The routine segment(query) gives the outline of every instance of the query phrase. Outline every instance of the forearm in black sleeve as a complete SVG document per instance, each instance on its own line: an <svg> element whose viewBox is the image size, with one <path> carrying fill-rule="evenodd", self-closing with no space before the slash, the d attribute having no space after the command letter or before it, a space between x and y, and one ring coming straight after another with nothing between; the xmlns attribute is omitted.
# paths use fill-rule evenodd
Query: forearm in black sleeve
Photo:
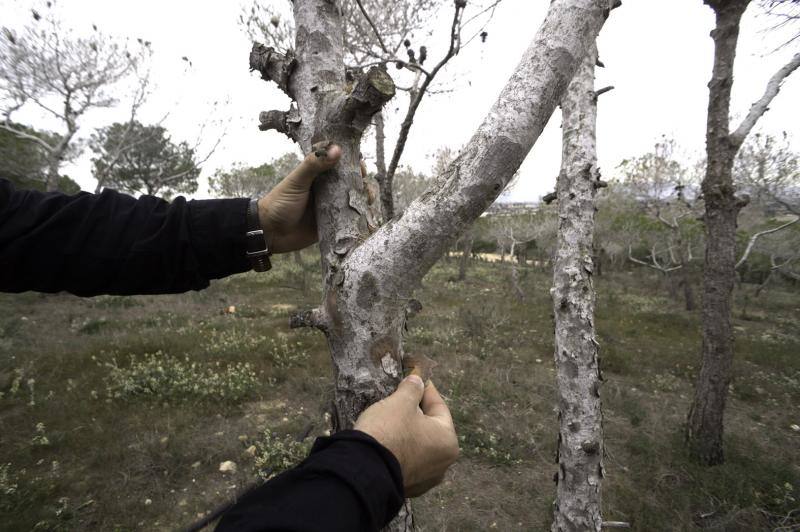
<svg viewBox="0 0 800 532"><path fill-rule="evenodd" d="M331 437L318 438L309 457L294 469L287 471L248 493L223 515L215 532L374 532L380 530L396 515L403 503L403 483L399 464L394 456L374 439L360 431L342 431Z"/></svg>
<svg viewBox="0 0 800 532"><path fill-rule="evenodd" d="M245 248L247 199L188 201L181 197L170 203L152 196L143 196L138 199L110 190L97 194L82 193L70 195L15 189L10 182L0 179L0 291L16 292L31 290L46 292L67 291L78 295L175 293L206 288L211 280L249 269Z"/></svg>

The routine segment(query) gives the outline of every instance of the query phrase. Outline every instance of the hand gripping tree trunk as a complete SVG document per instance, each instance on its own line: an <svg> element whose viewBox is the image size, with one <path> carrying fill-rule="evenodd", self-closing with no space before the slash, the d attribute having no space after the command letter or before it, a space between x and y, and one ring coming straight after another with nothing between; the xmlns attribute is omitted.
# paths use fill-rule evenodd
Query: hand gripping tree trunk
<svg viewBox="0 0 800 532"><path fill-rule="evenodd" d="M359 171L359 143L370 118L394 92L392 82L384 70L373 69L354 82L352 92L347 92L343 56L340 13L334 0L294 0L294 13L297 30L295 50L286 56L256 44L250 56L251 67L277 83L296 101L288 112L272 111L261 114L262 129L275 128L294 138L307 153L318 140L330 139L343 146L339 166L316 181L314 192L324 278L323 301L319 308L293 316L292 326L314 326L326 333L335 371L334 429L351 428L363 408L393 392L402 375L404 308L425 274L471 223L497 198L523 161L543 129L577 68L579 59L585 57L609 11L609 0L554 0L539 31L489 113L458 159L440 176L436 185L408 206L403 215L376 229L377 202L370 202ZM409 512L403 511L389 527L390 531L413 529Z"/></svg>
<svg viewBox="0 0 800 532"><path fill-rule="evenodd" d="M594 89L594 69L597 59L596 47L592 46L572 80L562 100L563 124L562 165L557 184L559 224L552 293L555 319L555 358L557 369L559 418L557 491L552 532L601 530L601 484L603 476L602 454L603 450L602 415L599 395L600 375L594 325L595 290L592 283L595 194L599 179L596 152L596 95Z"/></svg>
<svg viewBox="0 0 800 532"><path fill-rule="evenodd" d="M723 416L733 360L733 339L731 321L731 296L735 281L736 231L738 212L747 202L736 197L732 177L734 159L742 143L777 93L783 80L800 65L799 53L770 79L764 95L752 105L746 117L735 131L729 132L730 97L733 80L733 69L741 17L751 0L704 0L715 11L717 25L711 34L714 41L715 51L712 78L709 84L709 97L706 140L707 160L706 174L702 184L705 206L706 246L703 286L703 323L702 364L697 380L694 398L688 417L686 437L690 453L701 463L711 465L723 463Z"/></svg>

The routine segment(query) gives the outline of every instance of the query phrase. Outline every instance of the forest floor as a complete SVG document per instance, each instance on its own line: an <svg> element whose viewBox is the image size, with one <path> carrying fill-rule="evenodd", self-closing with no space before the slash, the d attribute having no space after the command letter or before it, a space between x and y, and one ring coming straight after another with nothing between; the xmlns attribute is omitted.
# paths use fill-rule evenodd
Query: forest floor
<svg viewBox="0 0 800 532"><path fill-rule="evenodd" d="M281 469L301 457L313 438L327 429L326 414L332 392L331 370L323 337L314 331L289 331L288 311L313 306L320 298L311 254L305 272L288 257L276 259L276 269L268 274L247 273L214 283L207 291L175 296L100 297L85 300L66 295L0 294L0 530L176 530L193 522L257 479L257 469ZM638 531L737 530L798 530L800 515L800 295L772 288L749 303L746 320L741 318L742 291L737 292L735 376L726 413L726 464L708 469L690 463L682 447L682 430L699 364L699 311L687 312L659 288L659 280L643 270L610 273L598 278L597 324L605 382L601 390L605 416L604 518L629 522ZM425 308L410 323L406 351L423 353L439 361L434 378L452 406L463 453L442 485L414 503L419 530L548 530L554 493L554 456L557 428L549 275L526 268L521 276L526 300L515 298L507 264L473 263L464 282L453 283L457 263L437 264L417 295ZM224 461L236 462L236 471L219 472ZM314 289L302 291L302 278Z"/></svg>

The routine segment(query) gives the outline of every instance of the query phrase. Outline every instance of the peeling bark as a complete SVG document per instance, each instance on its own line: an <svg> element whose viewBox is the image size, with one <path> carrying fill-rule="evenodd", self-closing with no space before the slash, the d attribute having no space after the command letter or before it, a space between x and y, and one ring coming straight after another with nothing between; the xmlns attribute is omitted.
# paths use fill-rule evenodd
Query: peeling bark
<svg viewBox="0 0 800 532"><path fill-rule="evenodd" d="M714 465L724 462L723 443L723 417L733 361L733 334L731 322L732 291L735 283L736 249L736 231L738 212L745 203L736 197L732 176L734 158L746 136L766 110L769 104L777 94L783 80L800 66L800 53L770 79L763 97L755 103L739 128L730 134L730 99L733 80L733 71L741 17L751 0L705 0L716 14L716 25L711 34L714 41L715 53L712 76L709 86L709 97L706 139L707 165L702 187L705 203L706 248L703 284L703 319L702 364L697 379L694 398L688 415L686 437L690 453L698 461L706 465Z"/></svg>
<svg viewBox="0 0 800 532"><path fill-rule="evenodd" d="M295 62L286 86L296 102L300 118L294 134L303 151L309 152L317 142L331 140L342 146L342 158L336 168L316 181L313 189L324 283L322 306L298 315L293 325L317 327L326 334L335 371L334 426L336 430L350 428L364 408L393 392L402 374L402 340L407 306L424 275L453 243L502 192L543 130L582 58L593 43L607 15L609 0L553 0L544 22L513 75L460 157L442 174L434 187L410 204L403 214L377 229L372 222L380 219L379 204L360 174L360 144L363 130L395 89L385 70L373 69L348 95L343 58L341 15L335 0L294 0L296 29ZM414 527L408 504L387 529L410 530ZM275 69L265 69L269 78Z"/></svg>
<svg viewBox="0 0 800 532"><path fill-rule="evenodd" d="M592 46L574 77L562 101L563 120L562 169L557 181L559 224L552 293L555 319L555 358L557 369L559 420L557 489L552 532L601 530L601 484L603 476L603 448L602 415L599 390L601 380L594 324L595 289L592 284L594 223L596 183L599 178L596 150L596 99L594 95L594 70L597 60L596 47Z"/></svg>

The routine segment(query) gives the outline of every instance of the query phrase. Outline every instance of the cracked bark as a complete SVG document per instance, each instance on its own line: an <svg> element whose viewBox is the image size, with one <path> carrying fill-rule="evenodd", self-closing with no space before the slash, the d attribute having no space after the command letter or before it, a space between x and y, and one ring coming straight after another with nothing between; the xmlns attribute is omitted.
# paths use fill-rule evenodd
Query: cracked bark
<svg viewBox="0 0 800 532"><path fill-rule="evenodd" d="M603 476L603 449L602 416L599 389L601 379L594 325L595 290L592 283L594 223L596 184L599 177L596 152L596 99L594 95L594 70L597 60L597 51L593 44L571 82L562 102L562 167L557 182L559 225L552 291L555 321L555 358L557 370L559 420L557 487L552 532L601 530L601 484Z"/></svg>
<svg viewBox="0 0 800 532"><path fill-rule="evenodd" d="M777 93L783 80L800 66L800 54L795 55L793 59L771 78L761 99L754 103L745 119L734 132L730 133L730 100L740 20L751 0L704 0L715 11L716 27L711 33L715 51L712 78L709 84L709 96L706 139L707 165L702 187L705 203L706 252L704 261L702 320L702 361L687 422L686 441L691 455L706 466L724 463L723 442L723 418L733 359L733 334L731 322L731 298L735 280L736 231L738 212L744 204L735 194L732 176L733 161L740 146Z"/></svg>
<svg viewBox="0 0 800 532"><path fill-rule="evenodd" d="M393 392L402 374L403 338L406 308L424 275L453 243L500 194L540 135L579 64L600 30L608 12L609 0L553 0L543 23L515 71L470 142L430 190L410 204L403 214L376 229L373 223L380 218L380 206L360 175L360 142L364 128L394 90L388 75L373 72L374 80L355 100L346 91L340 11L332 0L294 0L296 29L295 62L286 88L296 101L300 119L296 127L296 139L305 153L318 141L331 140L342 146L342 159L335 169L317 180L313 189L324 283L322 305L294 322L296 326L311 325L325 332L334 365L334 430L350 428L364 408ZM387 530L411 530L415 527L407 504Z"/></svg>

